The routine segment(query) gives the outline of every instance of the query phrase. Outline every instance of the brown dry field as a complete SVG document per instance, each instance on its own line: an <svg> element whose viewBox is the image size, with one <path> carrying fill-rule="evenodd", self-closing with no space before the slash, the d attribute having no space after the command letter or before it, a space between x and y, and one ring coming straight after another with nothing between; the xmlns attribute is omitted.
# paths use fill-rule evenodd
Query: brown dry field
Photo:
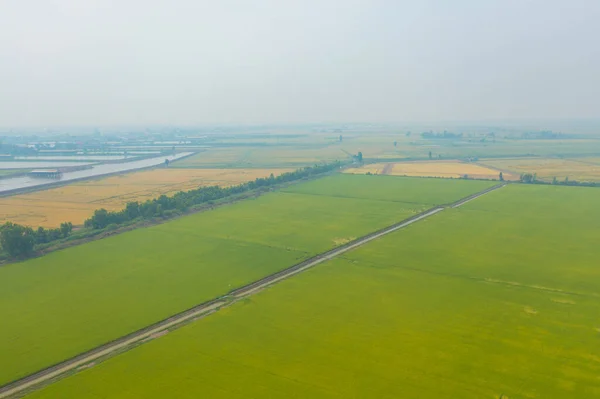
<svg viewBox="0 0 600 399"><path fill-rule="evenodd" d="M401 176L438 177L449 178L459 178L465 175L471 178L493 179L497 179L499 174L498 170L475 164L456 161L420 161L416 162L384 163L369 164L359 168L350 168L345 171L348 173L364 174L370 172L373 174L383 174ZM518 175L513 175L509 173L504 173L505 180L518 179Z"/></svg>
<svg viewBox="0 0 600 399"><path fill-rule="evenodd" d="M163 195L171 195L179 191L185 191L208 185L229 186L267 176L272 172L276 175L293 169L189 169L161 168L81 182L57 188L4 198L0 198L0 223L8 221L30 226L57 227L61 222L69 221L76 225L82 225L85 219L89 218L96 209L103 208L110 210L118 210L123 208L128 201L142 201Z"/></svg>
<svg viewBox="0 0 600 399"><path fill-rule="evenodd" d="M520 159L516 158L514 159L490 160L481 160L480 163L484 165L488 165L495 168L512 172L516 174L527 173L533 173L537 174L538 179L549 181L555 177L559 180L563 180L567 177L571 180L596 182L600 181L600 158L594 158L557 159L553 158L528 158Z"/></svg>

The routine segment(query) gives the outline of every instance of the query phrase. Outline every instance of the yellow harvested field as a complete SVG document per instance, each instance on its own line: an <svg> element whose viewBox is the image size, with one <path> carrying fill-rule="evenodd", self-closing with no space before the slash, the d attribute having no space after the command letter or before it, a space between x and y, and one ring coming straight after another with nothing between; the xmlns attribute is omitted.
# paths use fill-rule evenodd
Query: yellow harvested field
<svg viewBox="0 0 600 399"><path fill-rule="evenodd" d="M271 173L276 175L293 169L190 169L162 168L85 181L52 189L4 198L0 198L0 221L3 223L7 221L32 226L55 227L66 221L70 221L75 225L80 225L93 214L94 210L101 208L112 210L122 209L128 201L142 201L164 195L171 195L179 191L185 191L209 185L229 186L267 176Z"/></svg>
<svg viewBox="0 0 600 399"><path fill-rule="evenodd" d="M351 168L346 170L347 173L365 174L369 172L373 174L381 174L403 176L437 177L452 178L459 178L465 175L472 178L497 179L499 174L498 170L475 164L456 161L427 161L423 162L378 163L363 166L359 168ZM504 178L508 180L518 178L518 176L505 173Z"/></svg>
<svg viewBox="0 0 600 399"><path fill-rule="evenodd" d="M376 163L374 164L368 164L364 166L356 168L349 168L345 169L344 173L357 174L365 174L369 173L374 174L382 174L384 168L386 164L380 163Z"/></svg>
<svg viewBox="0 0 600 399"><path fill-rule="evenodd" d="M527 173L536 173L539 180L551 180L555 177L560 180L564 180L567 176L570 180L595 182L600 181L600 163L598 158L555 159L553 158L530 158L520 159L517 158L513 159L491 160L482 160L481 163L496 168L512 172L516 174Z"/></svg>

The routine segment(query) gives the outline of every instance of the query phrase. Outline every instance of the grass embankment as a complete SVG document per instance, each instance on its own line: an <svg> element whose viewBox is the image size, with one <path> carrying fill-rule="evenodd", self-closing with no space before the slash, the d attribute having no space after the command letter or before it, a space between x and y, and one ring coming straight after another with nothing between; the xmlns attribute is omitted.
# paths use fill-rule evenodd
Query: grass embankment
<svg viewBox="0 0 600 399"><path fill-rule="evenodd" d="M454 398L600 398L600 350L598 314L600 310L600 270L597 266L599 233L598 228L600 191L587 188L513 185L389 235L319 267L282 282L227 309L34 393L31 398L49 398L204 397L221 398L280 397L321 398L359 397Z"/></svg>
<svg viewBox="0 0 600 399"><path fill-rule="evenodd" d="M490 186L487 182L464 182L372 176L335 175L287 188L285 192L274 193L144 229L140 229L52 253L46 256L0 268L0 316L5 322L0 332L0 384L25 375L145 326L281 269L354 238L402 220L437 203L450 202Z"/></svg>

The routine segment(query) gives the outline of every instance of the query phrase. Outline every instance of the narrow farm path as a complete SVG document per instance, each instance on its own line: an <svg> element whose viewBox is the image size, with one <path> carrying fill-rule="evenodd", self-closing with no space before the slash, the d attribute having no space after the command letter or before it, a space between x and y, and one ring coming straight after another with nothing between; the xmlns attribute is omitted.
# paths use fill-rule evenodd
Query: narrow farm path
<svg viewBox="0 0 600 399"><path fill-rule="evenodd" d="M206 302L154 324L55 365L8 384L0 388L0 399L23 393L41 384L47 383L67 373L71 373L94 365L94 362L99 361L165 334L170 329L209 315L223 307L228 306L269 286L320 264L374 240L436 214L447 208L455 208L497 189L504 187L507 183L502 183L461 199L451 204L437 206L395 224L356 239L338 247L308 259L291 267L232 291L226 295Z"/></svg>
<svg viewBox="0 0 600 399"><path fill-rule="evenodd" d="M458 201L451 205L452 208L457 208L486 194L497 189L505 187L507 183L502 183L502 184L494 186L488 189L482 191L473 195L466 197Z"/></svg>
<svg viewBox="0 0 600 399"><path fill-rule="evenodd" d="M392 163L386 163L381 173L382 175L386 175L391 174L392 170L393 170L394 164Z"/></svg>

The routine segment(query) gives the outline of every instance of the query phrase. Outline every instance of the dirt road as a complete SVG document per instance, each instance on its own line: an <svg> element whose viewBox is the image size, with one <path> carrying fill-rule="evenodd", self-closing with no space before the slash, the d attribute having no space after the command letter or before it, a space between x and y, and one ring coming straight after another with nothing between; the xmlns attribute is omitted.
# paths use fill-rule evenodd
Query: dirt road
<svg viewBox="0 0 600 399"><path fill-rule="evenodd" d="M458 201L451 205L452 208L457 208L463 205L484 195L492 191L505 187L508 183L505 182L482 191L470 196L464 198Z"/></svg>
<svg viewBox="0 0 600 399"><path fill-rule="evenodd" d="M394 164L392 163L386 163L381 173L382 175L386 175L391 174L392 170L393 170Z"/></svg>
<svg viewBox="0 0 600 399"><path fill-rule="evenodd" d="M374 240L436 214L447 208L455 208L499 188L504 187L505 183L482 191L445 206L437 206L395 224L356 239L336 248L306 260L293 266L237 289L222 297L206 302L142 329L55 365L8 384L0 388L0 399L7 398L59 377L63 374L85 367L96 361L118 353L158 336L168 330L195 319L207 316L223 307L228 306L271 285L322 263Z"/></svg>

